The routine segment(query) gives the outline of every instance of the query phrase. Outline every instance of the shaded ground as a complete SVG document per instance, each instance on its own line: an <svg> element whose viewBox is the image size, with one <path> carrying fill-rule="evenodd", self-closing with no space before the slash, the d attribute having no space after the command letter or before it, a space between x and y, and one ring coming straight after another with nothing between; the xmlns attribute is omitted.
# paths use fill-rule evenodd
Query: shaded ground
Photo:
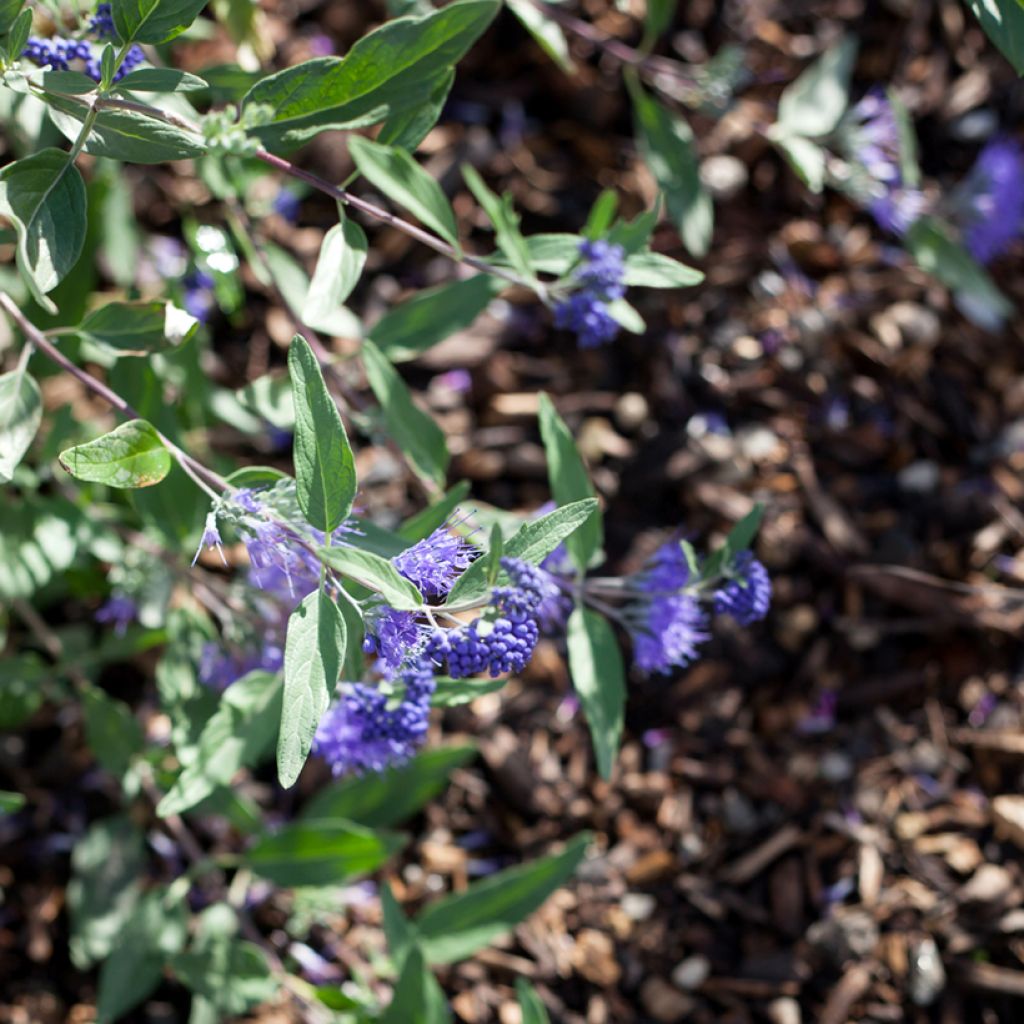
<svg viewBox="0 0 1024 1024"><path fill-rule="evenodd" d="M667 52L697 58L729 41L747 46L754 83L724 120L693 119L704 153L736 156L747 178L717 209L718 223L701 288L631 295L651 330L597 352L579 353L537 306L517 294L404 372L440 417L456 454L450 479L470 478L478 499L530 511L549 497L535 417L537 390L551 391L576 433L606 504L610 569L630 572L675 527L706 541L762 499L769 507L758 550L775 578L776 602L769 622L741 633L720 629L704 660L675 678L631 680L626 742L613 783L596 781L586 733L555 646L542 647L523 679L446 715L439 735L477 737L483 753L424 814L418 839L392 880L407 902L500 864L530 857L582 829L594 829L596 854L576 880L503 944L440 974L461 1022L515 1024L511 985L519 973L534 979L556 1021L577 1024L687 1022L1012 1022L1024 1014L1024 925L1020 797L1024 760L1021 580L1024 396L1020 326L993 337L963 321L941 288L908 264L868 220L836 195L808 196L761 136L780 88L842 26L862 38L857 89L890 78L903 88L918 125L925 175L949 188L977 151L963 115L987 111L1005 128L1018 124L1024 93L962 8L951 4L686 4ZM586 56L574 80L560 75L506 15L462 66L447 120L428 140L429 167L450 188L467 158L516 195L528 231L578 228L601 186L620 189L627 209L639 210L654 194L633 153L628 111L614 63ZM68 847L87 821L110 809L109 783L90 768L73 714L48 706L21 738L3 737L0 771L15 785L48 795L26 831L10 837L0 870L12 903L0 909L0 967L9 1021L89 1020L95 982L72 971L65 956L62 907ZM352 304L370 313L450 271L392 231L375 232L370 270ZM254 298L251 323L217 328L218 374L232 384L281 361L291 324ZM374 902L329 917L317 940L350 967L367 962L382 941ZM272 218L265 228L311 261L332 210L310 198L297 231ZM349 43L379 12L336 5L304 12L302 22ZM363 453L382 481L369 499L402 514L415 504L382 448ZM309 148L303 162L331 179L348 170L334 139ZM134 1020L174 1020L181 998L169 984ZM1024 305L1019 249L995 269L1001 288ZM469 367L473 386L464 402L433 379L451 367ZM255 913L272 944L282 944L286 909L269 903ZM630 19L592 4L586 11L604 30L633 39ZM143 190L181 195L178 169L160 171ZM122 695L145 676L123 668L104 681ZM685 259L675 234L663 228L654 247ZM277 36L296 12L284 7L269 22ZM723 417L727 433L704 433L709 414ZM454 202L463 220L475 211L463 193ZM281 1008L257 1019L293 1019Z"/></svg>

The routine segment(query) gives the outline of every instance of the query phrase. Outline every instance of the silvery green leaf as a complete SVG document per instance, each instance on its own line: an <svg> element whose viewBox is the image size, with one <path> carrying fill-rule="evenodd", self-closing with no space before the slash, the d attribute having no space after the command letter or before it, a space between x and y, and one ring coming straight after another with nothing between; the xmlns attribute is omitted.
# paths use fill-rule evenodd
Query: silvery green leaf
<svg viewBox="0 0 1024 1024"><path fill-rule="evenodd" d="M826 136L837 126L848 104L849 83L857 48L857 39L851 35L845 37L831 47L783 91L779 101L777 123L774 130L782 137L794 135L815 138Z"/></svg>
<svg viewBox="0 0 1024 1024"><path fill-rule="evenodd" d="M173 458L154 428L144 420L133 420L94 440L65 450L58 455L61 466L78 479L123 489L148 487L160 482L171 469Z"/></svg>
<svg viewBox="0 0 1024 1024"><path fill-rule="evenodd" d="M364 586L381 594L388 604L399 610L418 610L424 605L423 597L415 586L401 575L389 560L371 551L347 545L319 548L319 555L324 562L343 575L352 579Z"/></svg>
<svg viewBox="0 0 1024 1024"><path fill-rule="evenodd" d="M16 369L0 376L0 484L11 480L15 467L20 463L36 434L42 418L42 399L38 384L24 369Z"/></svg>
<svg viewBox="0 0 1024 1024"><path fill-rule="evenodd" d="M367 252L367 239L361 227L341 212L341 220L324 235L319 256L303 309L304 321L315 329L325 329L324 322L339 307L343 305L357 283L362 272Z"/></svg>
<svg viewBox="0 0 1024 1024"><path fill-rule="evenodd" d="M548 56L552 60L567 74L573 74L575 71L565 34L557 22L527 0L505 0L507 6Z"/></svg>

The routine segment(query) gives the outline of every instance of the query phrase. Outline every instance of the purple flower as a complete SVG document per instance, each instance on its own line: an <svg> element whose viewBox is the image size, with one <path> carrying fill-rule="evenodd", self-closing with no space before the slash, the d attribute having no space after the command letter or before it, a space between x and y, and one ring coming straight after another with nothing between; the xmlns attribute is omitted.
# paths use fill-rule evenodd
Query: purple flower
<svg viewBox="0 0 1024 1024"><path fill-rule="evenodd" d="M315 734L312 751L327 762L336 777L351 772L382 771L391 765L403 763L413 755L425 738L429 722L430 699L436 686L429 664L421 662L406 670L398 680L404 687L404 694L395 705L383 691L363 684L350 684L342 697L324 716Z"/></svg>
<svg viewBox="0 0 1024 1024"><path fill-rule="evenodd" d="M414 612L397 610L387 605L380 605L368 611L366 617L366 630L363 643L363 652L377 655L382 671L388 675L395 673L412 657L418 657L427 642L426 630L417 621Z"/></svg>
<svg viewBox="0 0 1024 1024"><path fill-rule="evenodd" d="M76 60L89 61L93 55L89 42L78 40L67 40L60 38L45 39L31 36L27 41L21 55L39 66L49 66L54 70L69 70L69 61Z"/></svg>
<svg viewBox="0 0 1024 1024"><path fill-rule="evenodd" d="M114 634L120 637L124 635L130 623L136 618L138 611L137 605L133 599L122 593L115 592L95 613L95 621L103 623L114 623Z"/></svg>
<svg viewBox="0 0 1024 1024"><path fill-rule="evenodd" d="M187 312L202 323L207 323L215 307L215 300L213 291L214 279L210 274L200 269L195 268L185 276L182 282L183 290L183 305Z"/></svg>
<svg viewBox="0 0 1024 1024"><path fill-rule="evenodd" d="M548 582L544 570L518 559L502 558L501 565L511 579L512 586L493 588L488 612L467 625L445 632L436 633L427 648L428 657L447 662L448 672L453 678L463 678L487 671L493 678L505 672L520 672L529 660L539 639L538 612L547 595Z"/></svg>
<svg viewBox="0 0 1024 1024"><path fill-rule="evenodd" d="M308 45L309 51L312 57L332 56L335 52L335 45L332 39L324 33L314 33L308 37Z"/></svg>
<svg viewBox="0 0 1024 1024"><path fill-rule="evenodd" d="M252 671L261 670L269 672L277 672L283 667L283 648L276 642L265 643L259 650L238 651L232 652L223 648L221 644L212 641L204 645L201 654L198 669L198 679L205 685L220 692Z"/></svg>
<svg viewBox="0 0 1024 1024"><path fill-rule="evenodd" d="M923 193L916 189L904 188L892 188L870 201L867 207L877 222L883 229L902 236L923 215L927 208L927 201Z"/></svg>
<svg viewBox="0 0 1024 1024"><path fill-rule="evenodd" d="M101 3L96 6L95 11L89 22L88 30L99 39L111 39L116 36L116 32L112 14L112 3Z"/></svg>
<svg viewBox="0 0 1024 1024"><path fill-rule="evenodd" d="M715 613L730 615L740 626L747 626L766 617L770 607L772 591L770 576L764 566L748 550L737 555L729 574L731 578L714 594Z"/></svg>
<svg viewBox="0 0 1024 1024"><path fill-rule="evenodd" d="M273 211L292 224L296 223L301 207L301 197L293 191L288 189L280 189L274 200L272 207Z"/></svg>
<svg viewBox="0 0 1024 1024"><path fill-rule="evenodd" d="M223 550L222 541L217 526L216 513L212 511L207 515L201 540L191 564L194 567L203 548L216 547L226 567L227 563Z"/></svg>
<svg viewBox="0 0 1024 1024"><path fill-rule="evenodd" d="M441 597L448 593L461 573L470 565L476 554L476 549L463 538L451 533L447 524L432 532L428 537L409 547L391 560L398 572L417 587L426 597Z"/></svg>
<svg viewBox="0 0 1024 1024"><path fill-rule="evenodd" d="M610 342L618 333L619 326L608 310L608 304L625 295L625 251L621 246L602 240L583 240L578 247L582 261L573 274L573 281L579 287L573 293L558 301L554 307L555 323L557 327L574 331L580 347L587 348Z"/></svg>
<svg viewBox="0 0 1024 1024"><path fill-rule="evenodd" d="M986 264L1003 254L1024 231L1024 151L1015 140L1002 138L993 140L984 147L959 191L957 210L965 245L978 262Z"/></svg>
<svg viewBox="0 0 1024 1024"><path fill-rule="evenodd" d="M694 597L681 591L691 582L691 569L686 552L678 541L673 540L662 545L655 553L648 567L636 577L637 587L648 595L628 606L625 611L633 644L635 666L647 673L667 673L673 666L682 667L699 658L698 645L709 638L706 615Z"/></svg>

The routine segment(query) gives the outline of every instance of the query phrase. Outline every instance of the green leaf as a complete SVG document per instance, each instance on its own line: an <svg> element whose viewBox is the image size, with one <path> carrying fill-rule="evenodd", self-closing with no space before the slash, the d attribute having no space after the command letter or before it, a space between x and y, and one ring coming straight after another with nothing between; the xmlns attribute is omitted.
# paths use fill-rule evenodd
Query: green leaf
<svg viewBox="0 0 1024 1024"><path fill-rule="evenodd" d="M276 673L252 672L234 683L226 690L215 712L205 724L199 737L195 756L184 768L171 789L157 805L157 814L163 817L184 812L209 796L219 787L229 785L237 771L244 766L255 766L262 757L272 749L282 715L282 684Z"/></svg>
<svg viewBox="0 0 1024 1024"><path fill-rule="evenodd" d="M196 995L196 1000L201 1000L210 1007L211 1014L207 1019L213 1024L217 1024L230 1016L242 1014L256 1005L274 998L280 992L280 984L271 972L264 953L253 943L238 940L236 936L238 926L234 910L222 903L207 908L199 917L199 935L189 951L173 958L171 966L176 977Z"/></svg>
<svg viewBox="0 0 1024 1024"><path fill-rule="evenodd" d="M546 394L539 395L539 423L546 454L549 483L552 495L560 507L579 500L594 497L594 490L589 475L569 429ZM603 542L603 525L600 509L596 508L592 515L566 539L566 546L575 565L582 572L599 559Z"/></svg>
<svg viewBox="0 0 1024 1024"><path fill-rule="evenodd" d="M308 756L316 729L329 704L338 680L345 654L346 640L344 618L334 601L321 589L306 596L289 618L284 653L284 688L281 721L277 750L277 766L280 783L285 789L294 784Z"/></svg>
<svg viewBox="0 0 1024 1024"><path fill-rule="evenodd" d="M67 900L71 923L70 954L77 969L84 970L108 955L135 907L140 891L140 878L145 859L143 834L128 817L114 817L98 820L76 844L71 857L72 877L67 886Z"/></svg>
<svg viewBox="0 0 1024 1024"><path fill-rule="evenodd" d="M383 926L390 956L396 968L401 970L407 955L417 939L415 929L405 916L394 896L390 885L386 881L381 887L380 892Z"/></svg>
<svg viewBox="0 0 1024 1024"><path fill-rule="evenodd" d="M0 731L10 731L23 726L44 703L45 694L42 683L50 673L48 665L34 652L27 652L0 659Z"/></svg>
<svg viewBox="0 0 1024 1024"><path fill-rule="evenodd" d="M38 384L23 368L0 375L0 484L11 480L16 467L22 460L37 432L42 418L42 399Z"/></svg>
<svg viewBox="0 0 1024 1024"><path fill-rule="evenodd" d="M443 487L450 458L444 434L431 417L415 405L408 388L392 364L380 349L370 339L365 339L361 351L368 381L382 408L384 419L390 434L408 460L411 467L421 478L439 487Z"/></svg>
<svg viewBox="0 0 1024 1024"><path fill-rule="evenodd" d="M316 329L323 329L322 324L350 295L362 272L367 252L367 240L362 228L342 213L340 222L328 231L323 239L317 264L312 278L303 312L303 320Z"/></svg>
<svg viewBox="0 0 1024 1024"><path fill-rule="evenodd" d="M0 171L0 213L13 223L18 237L17 260L19 269L28 282L37 301L52 314L57 309L44 295L55 288L78 261L86 236L86 193L83 181L69 154L57 149L44 149L33 155L9 164Z"/></svg>
<svg viewBox="0 0 1024 1024"><path fill-rule="evenodd" d="M86 526L81 511L64 499L45 501L29 498L15 503L4 510L3 527L0 531L0 598L30 597L72 564Z"/></svg>
<svg viewBox="0 0 1024 1024"><path fill-rule="evenodd" d="M380 1024L444 1024L452 1019L444 993L437 981L425 965L423 955L418 949L412 948L405 959L391 1002L380 1018Z"/></svg>
<svg viewBox="0 0 1024 1024"><path fill-rule="evenodd" d="M786 137L794 135L815 138L825 137L837 126L848 104L849 82L857 50L857 39L850 34L831 47L783 91L779 101L777 123L772 129L772 136Z"/></svg>
<svg viewBox="0 0 1024 1024"><path fill-rule="evenodd" d="M784 136L774 139L775 144L798 176L811 191L816 194L820 193L824 187L826 166L826 152L824 148L811 140L800 136Z"/></svg>
<svg viewBox="0 0 1024 1024"><path fill-rule="evenodd" d="M586 608L576 607L568 619L567 638L570 674L587 719L593 741L599 772L605 780L611 776L622 733L626 695L625 678L621 654L613 629L603 616Z"/></svg>
<svg viewBox="0 0 1024 1024"><path fill-rule="evenodd" d="M338 410L327 389L317 360L305 339L296 334L289 349L288 363L292 384L295 416L294 456L298 503L309 524L329 535L350 513L357 486L357 480L353 454Z"/></svg>
<svg viewBox="0 0 1024 1024"><path fill-rule="evenodd" d="M518 977L515 984L516 992L521 1012L521 1024L550 1024L550 1020L545 1007L535 990L524 978Z"/></svg>
<svg viewBox="0 0 1024 1024"><path fill-rule="evenodd" d="M32 10L22 10L16 17L9 31L6 42L7 52L14 58L21 54L30 36L33 20Z"/></svg>
<svg viewBox="0 0 1024 1024"><path fill-rule="evenodd" d="M704 273L662 254L648 251L632 253L626 260L625 284L629 287L672 288L693 286L704 280Z"/></svg>
<svg viewBox="0 0 1024 1024"><path fill-rule="evenodd" d="M618 203L618 193L613 189L603 189L592 206L581 234L588 239L595 240L603 238L613 222Z"/></svg>
<svg viewBox="0 0 1024 1024"><path fill-rule="evenodd" d="M58 455L61 466L79 480L104 484L119 489L145 488L160 482L172 468L172 457L153 427L144 420L132 420L95 440L65 450Z"/></svg>
<svg viewBox="0 0 1024 1024"><path fill-rule="evenodd" d="M377 142L414 152L439 119L455 79L455 71L452 67L446 74L438 76L427 99L413 108L397 110L386 119L377 135Z"/></svg>
<svg viewBox="0 0 1024 1024"><path fill-rule="evenodd" d="M358 135L349 137L349 153L361 174L393 201L411 213L426 226L446 240L458 250L458 229L452 209L439 184L404 150L379 144Z"/></svg>
<svg viewBox="0 0 1024 1024"><path fill-rule="evenodd" d="M757 533L763 516L764 506L758 502L750 512L734 525L722 546L708 557L701 568L701 578L707 580L716 577L724 566L732 562L736 555L748 549L751 545ZM687 551L688 562L691 552Z"/></svg>
<svg viewBox="0 0 1024 1024"><path fill-rule="evenodd" d="M88 744L102 767L119 778L125 775L134 756L143 751L144 737L141 727L128 705L107 695L103 690L91 685L81 690L81 696Z"/></svg>
<svg viewBox="0 0 1024 1024"><path fill-rule="evenodd" d="M505 285L490 274L482 273L471 277L421 291L384 315L369 332L370 338L392 362L400 362L414 358L434 345L469 327Z"/></svg>
<svg viewBox="0 0 1024 1024"><path fill-rule="evenodd" d="M687 122L669 110L637 84L630 89L637 128L637 141L647 165L665 196L668 211L688 250L697 256L704 256L709 249L713 232L714 214L712 200L700 179L698 158L693 134Z"/></svg>
<svg viewBox="0 0 1024 1024"><path fill-rule="evenodd" d="M967 4L977 18L986 34L1011 64L1019 75L1024 75L1024 8L1018 0L966 0Z"/></svg>
<svg viewBox="0 0 1024 1024"><path fill-rule="evenodd" d="M538 564L592 515L598 504L596 498L589 498L556 509L545 515L525 523L505 542L505 556L521 559L533 564ZM453 605L485 600L488 590L486 579L486 559L478 559L462 575L450 592L446 604Z"/></svg>
<svg viewBox="0 0 1024 1024"><path fill-rule="evenodd" d="M444 790L450 773L475 758L476 748L469 745L436 748L420 753L407 764L391 768L381 773L369 773L330 784L315 794L303 811L303 819L346 819L371 828L392 827L403 823Z"/></svg>
<svg viewBox="0 0 1024 1024"><path fill-rule="evenodd" d="M905 244L917 263L952 290L958 305L971 320L990 330L996 329L1013 311L1013 305L997 287L985 269L977 263L966 249L952 238L947 227L935 218L925 217L913 223L905 237Z"/></svg>
<svg viewBox="0 0 1024 1024"><path fill-rule="evenodd" d="M376 869L405 844L405 838L399 834L372 830L341 819L304 819L258 841L243 859L249 869L277 885L286 887L336 885Z"/></svg>
<svg viewBox="0 0 1024 1024"><path fill-rule="evenodd" d="M453 679L446 677L435 677L435 690L431 698L431 706L444 708L460 706L470 702L478 697L501 690L507 683L509 679L502 677L491 679L467 678Z"/></svg>
<svg viewBox="0 0 1024 1024"><path fill-rule="evenodd" d="M394 19L360 39L344 58L327 57L311 60L263 79L250 90L243 101L244 109L259 104L273 113L271 122L254 126L250 131L273 151L298 146L323 130L359 128L421 108L425 96L436 97L441 86L450 79L451 70L490 23L500 7L498 0L460 0L425 16Z"/></svg>
<svg viewBox="0 0 1024 1024"><path fill-rule="evenodd" d="M103 110L98 114L83 151L93 156L105 156L124 162L140 164L153 164L199 156L206 152L206 143L199 135L177 126L131 110ZM51 119L60 131L72 141L77 137L89 107L80 101L47 94L45 98Z"/></svg>
<svg viewBox="0 0 1024 1024"><path fill-rule="evenodd" d="M45 71L40 76L43 90L78 95L82 95L97 91L98 86L96 81L80 72L67 70Z"/></svg>
<svg viewBox="0 0 1024 1024"><path fill-rule="evenodd" d="M24 0L0 0L0 35L6 35L10 30L15 20L19 15L24 4Z"/></svg>
<svg viewBox="0 0 1024 1024"><path fill-rule="evenodd" d="M26 802L25 796L20 793L8 791L0 791L0 814L7 814L16 812L24 806Z"/></svg>
<svg viewBox="0 0 1024 1024"><path fill-rule="evenodd" d="M565 35L560 25L527 0L505 0L507 6L526 29L546 54L553 61L567 74L573 74L575 70Z"/></svg>
<svg viewBox="0 0 1024 1024"><path fill-rule="evenodd" d="M112 86L112 92L145 92L166 93L195 91L208 89L209 85L204 79L194 74L170 68L141 68L131 72Z"/></svg>
<svg viewBox="0 0 1024 1024"><path fill-rule="evenodd" d="M97 1024L113 1024L146 998L161 982L165 963L184 948L188 933L188 913L182 899L170 897L166 886L146 892L128 918L100 972L97 1002Z"/></svg>
<svg viewBox="0 0 1024 1024"><path fill-rule="evenodd" d="M428 906L414 919L420 946L427 961L433 964L449 963L466 958L512 928L541 906L552 893L569 879L583 858L590 836L585 833L573 838L561 853L503 871L470 885L464 892L447 896Z"/></svg>
<svg viewBox="0 0 1024 1024"><path fill-rule="evenodd" d="M145 302L112 302L88 314L76 329L79 334L117 356L143 356L178 346L193 336L199 325L198 320L169 302L156 300Z"/></svg>
<svg viewBox="0 0 1024 1024"><path fill-rule="evenodd" d="M345 545L319 548L319 554L322 560L338 572L379 593L389 605L400 610L419 610L425 602L415 585L401 575L390 561L370 551Z"/></svg>
<svg viewBox="0 0 1024 1024"><path fill-rule="evenodd" d="M168 41L185 31L194 21L206 5L207 0L112 0L112 11L115 28L121 41L156 44Z"/></svg>
<svg viewBox="0 0 1024 1024"><path fill-rule="evenodd" d="M644 28L644 40L653 44L671 25L678 6L677 0L646 0L646 12Z"/></svg>
<svg viewBox="0 0 1024 1024"><path fill-rule="evenodd" d="M512 197L507 193L500 199L487 186L477 171L469 163L462 166L463 177L495 229L498 245L514 270L529 281L535 276L531 267L529 249L519 227L519 217L515 212ZM527 10L537 9L526 3Z"/></svg>

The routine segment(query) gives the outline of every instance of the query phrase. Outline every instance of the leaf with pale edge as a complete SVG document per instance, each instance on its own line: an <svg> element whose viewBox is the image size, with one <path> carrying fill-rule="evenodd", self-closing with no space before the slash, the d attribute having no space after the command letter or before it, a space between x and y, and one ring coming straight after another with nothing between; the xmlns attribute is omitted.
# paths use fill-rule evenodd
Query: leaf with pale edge
<svg viewBox="0 0 1024 1024"><path fill-rule="evenodd" d="M26 371L17 369L0 376L0 484L11 481L16 466L20 463L36 434L42 418L42 401L38 384Z"/></svg>
<svg viewBox="0 0 1024 1024"><path fill-rule="evenodd" d="M65 450L58 455L61 466L79 480L104 484L119 489L143 488L159 483L171 469L172 457L154 428L144 420L131 420L97 439Z"/></svg>

